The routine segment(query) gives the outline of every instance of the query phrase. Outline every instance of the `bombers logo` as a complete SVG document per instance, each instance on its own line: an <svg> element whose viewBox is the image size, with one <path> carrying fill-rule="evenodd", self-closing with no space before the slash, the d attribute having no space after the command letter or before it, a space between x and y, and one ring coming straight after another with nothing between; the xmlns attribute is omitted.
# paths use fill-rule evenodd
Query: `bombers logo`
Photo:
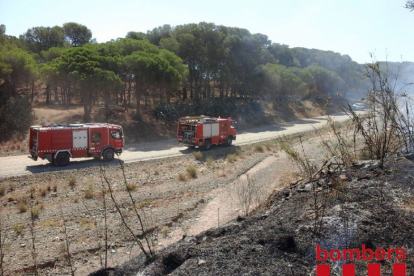
<svg viewBox="0 0 414 276"><path fill-rule="evenodd" d="M405 249L401 248L394 248L384 249L380 248L375 250L368 248L363 244L361 249L342 249L344 250L333 249L329 252L318 245L316 247L316 261L321 262L330 261L357 261L361 260L366 261L377 261L390 260L394 258L400 261L404 260L406 257ZM367 276L381 276L381 263L367 263ZM406 276L406 263L393 263L393 276ZM316 276L330 276L330 264L316 264ZM342 276L355 276L355 264L349 264L342 264Z"/></svg>

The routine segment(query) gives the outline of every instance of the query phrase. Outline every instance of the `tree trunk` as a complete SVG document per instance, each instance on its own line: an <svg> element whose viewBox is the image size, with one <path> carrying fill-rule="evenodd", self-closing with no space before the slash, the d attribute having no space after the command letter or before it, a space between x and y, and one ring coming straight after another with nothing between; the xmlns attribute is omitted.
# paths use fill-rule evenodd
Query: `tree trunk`
<svg viewBox="0 0 414 276"><path fill-rule="evenodd" d="M136 110L137 116L140 116L141 114L141 94L142 94L139 88L138 87L138 86L135 82L135 88L136 104Z"/></svg>
<svg viewBox="0 0 414 276"><path fill-rule="evenodd" d="M166 95L165 90L164 88L157 89L159 90L159 104L162 104L164 99Z"/></svg>
<svg viewBox="0 0 414 276"><path fill-rule="evenodd" d="M68 87L67 96L67 100L66 105L67 107L70 106L71 102L71 86Z"/></svg>
<svg viewBox="0 0 414 276"><path fill-rule="evenodd" d="M129 81L128 84L128 105L132 104L131 103L131 90L132 82Z"/></svg>
<svg viewBox="0 0 414 276"><path fill-rule="evenodd" d="M91 101L92 103L91 95L85 93L83 98L84 112L84 121L86 122L90 122L92 118L91 117L91 106L92 108Z"/></svg>
<svg viewBox="0 0 414 276"><path fill-rule="evenodd" d="M35 84L34 80L32 80L31 83L31 102L33 103L34 98Z"/></svg>
<svg viewBox="0 0 414 276"><path fill-rule="evenodd" d="M46 105L49 105L51 100L51 96L49 83L48 85L47 83L46 90Z"/></svg>
<svg viewBox="0 0 414 276"><path fill-rule="evenodd" d="M58 87L56 84L53 89L54 91L54 101L59 104L60 104L59 96L58 91Z"/></svg>
<svg viewBox="0 0 414 276"><path fill-rule="evenodd" d="M182 89L182 95L183 101L184 103L187 99L188 95L187 94L187 89L185 84Z"/></svg>
<svg viewBox="0 0 414 276"><path fill-rule="evenodd" d="M84 102L84 122L90 122L91 120L91 108L89 104L85 104Z"/></svg>
<svg viewBox="0 0 414 276"><path fill-rule="evenodd" d="M61 103L63 106L66 105L66 93L67 95L66 91L66 87L61 87Z"/></svg>

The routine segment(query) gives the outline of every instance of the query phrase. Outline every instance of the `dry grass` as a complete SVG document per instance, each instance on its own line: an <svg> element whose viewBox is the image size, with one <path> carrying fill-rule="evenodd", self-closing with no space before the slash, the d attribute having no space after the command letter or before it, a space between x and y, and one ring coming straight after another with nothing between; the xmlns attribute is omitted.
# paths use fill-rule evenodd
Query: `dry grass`
<svg viewBox="0 0 414 276"><path fill-rule="evenodd" d="M295 172L285 172L283 173L282 173L279 179L280 186L282 187L286 187L292 184L292 183L296 183L300 178L301 180L300 174Z"/></svg>
<svg viewBox="0 0 414 276"><path fill-rule="evenodd" d="M203 156L202 152L200 151L196 151L192 153L194 154L193 155L195 159L195 160L200 161L202 160Z"/></svg>
<svg viewBox="0 0 414 276"><path fill-rule="evenodd" d="M169 232L170 231L168 226L164 226L161 231L161 234L164 236L162 237L167 237Z"/></svg>
<svg viewBox="0 0 414 276"><path fill-rule="evenodd" d="M265 147L267 151L270 151L278 145L278 143L273 140L270 140L264 143L264 147ZM280 148L276 148L277 151Z"/></svg>
<svg viewBox="0 0 414 276"><path fill-rule="evenodd" d="M59 184L55 183L53 185L52 183L51 189L53 192L57 192L58 190L58 188Z"/></svg>
<svg viewBox="0 0 414 276"><path fill-rule="evenodd" d="M256 152L263 153L264 151L264 146L261 144L255 144L253 147L253 151Z"/></svg>
<svg viewBox="0 0 414 276"><path fill-rule="evenodd" d="M20 235L23 231L25 229L25 225L21 224L15 224L13 227L13 231L18 235Z"/></svg>
<svg viewBox="0 0 414 276"><path fill-rule="evenodd" d="M35 123L42 124L49 124L53 122L56 123L69 123L74 122L78 117L83 115L83 107L73 107L69 110L62 106L50 106L52 107L33 108L37 118L37 122Z"/></svg>
<svg viewBox="0 0 414 276"><path fill-rule="evenodd" d="M46 227L50 227L55 228L63 226L63 221L61 220L48 220L50 221L45 221L40 223L40 226Z"/></svg>
<svg viewBox="0 0 414 276"><path fill-rule="evenodd" d="M405 204L404 205L407 209L414 210L414 196L409 196L405 198L404 199Z"/></svg>
<svg viewBox="0 0 414 276"><path fill-rule="evenodd" d="M32 207L31 212L31 216L34 220L35 219L39 218L40 212L42 208L41 206L37 205L36 205Z"/></svg>
<svg viewBox="0 0 414 276"><path fill-rule="evenodd" d="M348 182L345 180L339 178L335 178L329 183L331 187L331 192L329 195L329 196L334 198L338 198L340 194L345 194L347 191L348 186L347 185Z"/></svg>
<svg viewBox="0 0 414 276"><path fill-rule="evenodd" d="M208 167L211 167L214 161L214 160L210 155L208 158L207 156L206 163Z"/></svg>
<svg viewBox="0 0 414 276"><path fill-rule="evenodd" d="M364 148L357 152L357 159L362 160L369 160L371 159L370 154L368 150L369 149Z"/></svg>
<svg viewBox="0 0 414 276"><path fill-rule="evenodd" d="M225 177L226 175L226 171L222 169L220 171L219 169L217 176L220 177Z"/></svg>
<svg viewBox="0 0 414 276"><path fill-rule="evenodd" d="M178 178L179 181L186 181L187 179L186 175L181 173L179 173Z"/></svg>
<svg viewBox="0 0 414 276"><path fill-rule="evenodd" d="M69 188L70 186L73 190L76 185L77 180L76 182L76 177L75 175L71 173L69 176L69 184L68 182Z"/></svg>
<svg viewBox="0 0 414 276"><path fill-rule="evenodd" d="M243 157L243 153L241 149L237 149L234 153L235 154L239 157Z"/></svg>
<svg viewBox="0 0 414 276"><path fill-rule="evenodd" d="M20 213L24 213L27 212L28 206L27 202L25 201L19 201L17 204L17 209L18 209Z"/></svg>
<svg viewBox="0 0 414 276"><path fill-rule="evenodd" d="M188 166L186 169L187 172L189 176L193 178L197 178L197 168L193 166Z"/></svg>
<svg viewBox="0 0 414 276"><path fill-rule="evenodd" d="M232 163L236 161L237 159L237 155L233 153L232 154L228 154L226 159L227 159L228 162Z"/></svg>
<svg viewBox="0 0 414 276"><path fill-rule="evenodd" d="M137 208L140 209L144 208L150 205L151 205L151 201L149 200L144 200L140 201L137 205Z"/></svg>
<svg viewBox="0 0 414 276"><path fill-rule="evenodd" d="M79 218L78 221L79 222L81 227L85 229L86 228L88 229L93 227L94 225L94 221L92 219L86 218Z"/></svg>
<svg viewBox="0 0 414 276"><path fill-rule="evenodd" d="M136 191L137 189L137 185L133 183L127 183L126 186L127 190L130 191Z"/></svg>
<svg viewBox="0 0 414 276"><path fill-rule="evenodd" d="M30 196L32 198L34 198L35 197L36 189L34 186L31 186L29 190Z"/></svg>
<svg viewBox="0 0 414 276"><path fill-rule="evenodd" d="M0 156L17 155L26 154L28 150L28 135L26 134L13 134L11 138L7 141L1 143L0 152Z"/></svg>
<svg viewBox="0 0 414 276"><path fill-rule="evenodd" d="M89 183L87 186L87 187L84 191L84 195L86 199L92 199L94 196L94 185L93 183Z"/></svg>
<svg viewBox="0 0 414 276"><path fill-rule="evenodd" d="M47 188L42 188L44 189L40 189L39 192L42 197L46 197L46 196L48 192Z"/></svg>
<svg viewBox="0 0 414 276"><path fill-rule="evenodd" d="M5 195L6 192L6 188L4 184L3 184L1 185L0 186L0 197Z"/></svg>

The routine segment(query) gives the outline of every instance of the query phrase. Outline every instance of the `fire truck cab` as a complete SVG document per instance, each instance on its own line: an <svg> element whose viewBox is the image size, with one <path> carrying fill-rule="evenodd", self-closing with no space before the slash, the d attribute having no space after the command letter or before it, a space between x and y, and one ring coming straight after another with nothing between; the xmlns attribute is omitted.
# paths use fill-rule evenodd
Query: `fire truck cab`
<svg viewBox="0 0 414 276"><path fill-rule="evenodd" d="M190 147L199 147L206 150L210 149L211 145L224 144L228 146L232 146L232 141L236 139L236 135L237 123L230 118L217 118L201 115L203 116L188 117L190 116L180 118L178 124L177 137L178 143L182 143Z"/></svg>
<svg viewBox="0 0 414 276"><path fill-rule="evenodd" d="M36 161L38 158L45 159L58 166L65 166L69 164L71 158L91 157L100 158L102 157L103 161L110 161L114 159L115 153L119 154L123 152L124 140L122 126L104 123L88 123L86 124L52 125L42 126L38 125L30 127L29 148L30 158Z"/></svg>

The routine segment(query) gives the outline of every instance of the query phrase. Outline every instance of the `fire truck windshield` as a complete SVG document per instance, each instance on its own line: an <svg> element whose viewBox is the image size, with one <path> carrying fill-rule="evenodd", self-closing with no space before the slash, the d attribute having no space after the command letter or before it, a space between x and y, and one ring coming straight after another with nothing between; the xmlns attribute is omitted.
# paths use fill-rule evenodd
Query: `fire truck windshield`
<svg viewBox="0 0 414 276"><path fill-rule="evenodd" d="M116 130L112 130L111 133L111 137L114 139L121 139L122 135L120 131Z"/></svg>

